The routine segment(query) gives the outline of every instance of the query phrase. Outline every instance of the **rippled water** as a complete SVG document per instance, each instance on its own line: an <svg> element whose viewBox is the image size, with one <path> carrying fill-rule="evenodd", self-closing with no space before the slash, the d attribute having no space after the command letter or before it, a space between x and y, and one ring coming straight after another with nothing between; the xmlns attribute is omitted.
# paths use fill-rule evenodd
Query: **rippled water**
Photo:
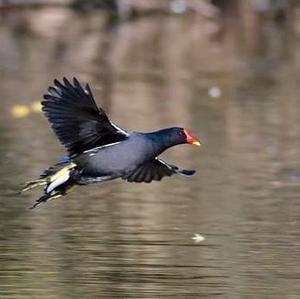
<svg viewBox="0 0 300 299"><path fill-rule="evenodd" d="M44 11L9 14L0 27L1 50L0 111L0 183L1 187L0 224L0 298L8 298L224 298L300 298L300 238L299 227L300 155L299 48L299 44L287 28L270 28L264 45L236 31L237 26L220 37L214 22L197 17L142 18L104 31L105 16L95 14L88 17L75 15L71 11L49 9ZM63 151L41 113L34 112L32 104L39 100L54 77L74 76L91 83L98 102L121 127L138 130L153 130L174 125L181 125L189 128L199 136L203 145L200 149L188 146L174 148L164 155L165 159L184 167L197 169L197 174L193 178L172 177L156 183L139 185L117 181L79 188L67 197L47 203L34 210L28 209L39 195L39 191L16 195L22 182L37 177L42 169L55 162ZM16 104L28 107L28 115L17 118L11 113ZM208 95L213 86L222 93L215 98ZM205 237L205 241L197 243L193 239L195 233Z"/></svg>

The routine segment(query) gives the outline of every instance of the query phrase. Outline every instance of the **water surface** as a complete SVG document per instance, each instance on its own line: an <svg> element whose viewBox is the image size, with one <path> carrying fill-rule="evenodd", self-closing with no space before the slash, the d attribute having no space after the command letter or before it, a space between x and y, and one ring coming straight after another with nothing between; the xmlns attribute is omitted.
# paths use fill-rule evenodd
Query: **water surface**
<svg viewBox="0 0 300 299"><path fill-rule="evenodd" d="M89 16L80 16L71 11L51 8L45 10L10 13L0 26L1 51L0 114L0 182L1 186L0 225L0 297L8 299L51 298L300 298L300 275L299 190L300 159L299 44L288 28L270 27L264 46L239 32L237 24L221 34L214 22L198 16L142 18L107 28L105 15L96 13ZM82 81L90 83L98 102L120 127L138 130L152 130L177 125L188 127L201 139L202 147L181 146L170 150L164 155L165 159L180 166L198 170L193 178L174 177L150 184L131 184L119 181L79 188L67 197L45 204L34 210L28 210L40 193L36 191L16 196L22 182L37 177L42 169L55 162L63 151L42 114L34 111L32 104L39 100L52 79L76 76ZM16 118L11 112L15 105L25 105L30 110L27 116ZM216 86L222 93L216 98L209 96L209 89ZM197 243L191 238L197 233L206 237L203 242Z"/></svg>

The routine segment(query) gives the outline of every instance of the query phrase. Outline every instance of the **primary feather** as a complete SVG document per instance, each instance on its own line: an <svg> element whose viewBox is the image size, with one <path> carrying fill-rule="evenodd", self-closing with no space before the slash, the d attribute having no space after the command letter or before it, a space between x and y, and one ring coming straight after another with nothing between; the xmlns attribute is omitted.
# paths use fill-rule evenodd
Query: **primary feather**
<svg viewBox="0 0 300 299"><path fill-rule="evenodd" d="M96 105L94 97L88 84L84 89L75 77L73 80L73 85L65 78L63 79L64 85L57 80L54 80L54 86L48 88L48 94L44 95L44 101L42 101L42 108L52 127L62 144L66 146L72 158L85 151L99 146L123 140L128 138L128 134L124 131L120 129L110 121L104 111Z"/></svg>

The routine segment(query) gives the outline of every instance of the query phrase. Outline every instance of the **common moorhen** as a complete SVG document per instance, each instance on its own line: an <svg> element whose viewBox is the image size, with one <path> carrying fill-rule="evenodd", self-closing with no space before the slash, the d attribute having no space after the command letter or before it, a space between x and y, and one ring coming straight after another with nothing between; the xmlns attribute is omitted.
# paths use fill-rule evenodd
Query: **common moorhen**
<svg viewBox="0 0 300 299"><path fill-rule="evenodd" d="M187 176L193 175L196 171L181 169L158 158L161 153L172 146L185 143L200 146L199 142L187 129L174 127L148 133L123 130L110 121L105 112L96 105L92 92L88 84L84 88L75 77L72 83L64 77L62 83L55 79L54 86L50 86L42 102L42 108L60 142L66 147L69 153L68 157L43 172L38 180L32 181L25 184L23 191L31 189L37 186L45 186L43 196L38 199L32 208L48 200L65 195L75 185L84 185L121 178L130 182L144 182L149 183L154 180L159 181L165 176L176 174Z"/></svg>

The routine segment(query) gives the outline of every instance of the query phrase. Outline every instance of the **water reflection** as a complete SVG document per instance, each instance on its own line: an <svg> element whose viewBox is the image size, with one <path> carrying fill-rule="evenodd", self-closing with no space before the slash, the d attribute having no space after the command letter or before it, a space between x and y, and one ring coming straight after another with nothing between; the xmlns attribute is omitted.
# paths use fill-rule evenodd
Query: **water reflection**
<svg viewBox="0 0 300 299"><path fill-rule="evenodd" d="M297 81L299 65L297 40L285 37L291 32L286 28L274 29L268 36L266 51L256 51L256 46L240 46L240 41L247 38L234 25L218 36L218 25L196 14L188 17L142 18L107 30L107 18L101 13L92 13L88 18L63 9L49 8L44 10L15 13L9 16L11 22L3 22L0 28L1 89L0 156L1 165L0 248L0 298L159 298L163 297L184 298L254 298L296 298L299 293L299 221L298 181L290 178L299 172L299 107ZM153 130L174 125L183 125L198 133L204 146L199 150L184 146L168 152L165 158L180 165L197 169L197 176L189 180L177 177L149 185L127 184L118 181L79 189L65 199L51 202L33 211L27 210L39 193L30 193L20 197L16 195L20 183L39 174L40 170L56 161L62 150L43 116L37 113L30 113L28 117L16 119L9 113L14 104L28 105L39 99L53 78L74 75L91 83L98 101L121 127L142 130ZM217 99L207 97L210 86L218 86L223 92ZM196 232L206 236L205 242L195 244L192 238Z"/></svg>

